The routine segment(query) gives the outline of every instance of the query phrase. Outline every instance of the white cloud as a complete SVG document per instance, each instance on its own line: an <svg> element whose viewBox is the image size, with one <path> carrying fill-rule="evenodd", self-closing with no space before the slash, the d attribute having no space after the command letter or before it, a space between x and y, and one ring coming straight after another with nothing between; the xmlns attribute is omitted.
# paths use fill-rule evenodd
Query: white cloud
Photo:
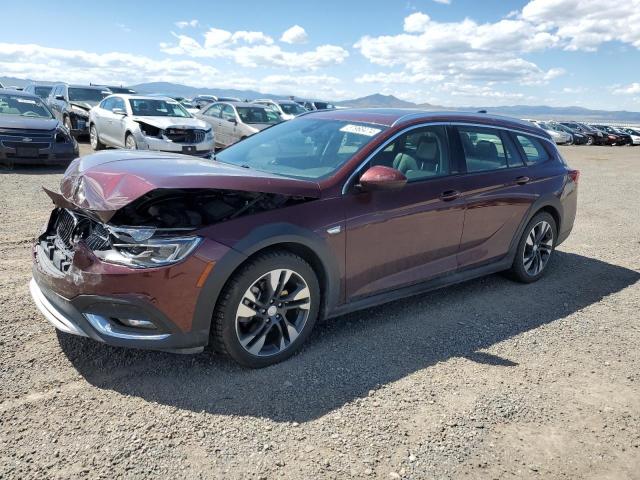
<svg viewBox="0 0 640 480"><path fill-rule="evenodd" d="M614 86L612 89L612 93L619 95L629 95L640 94L640 82L635 82L628 85L622 86Z"/></svg>
<svg viewBox="0 0 640 480"><path fill-rule="evenodd" d="M176 27L181 29L189 27L196 27L199 25L199 21L195 19L191 20L188 20L175 22L175 24L174 24Z"/></svg>
<svg viewBox="0 0 640 480"><path fill-rule="evenodd" d="M522 19L537 25L543 26L546 30L552 31L563 41L565 50L582 50L591 51L596 49L602 43L613 41L619 41L640 48L640 0L631 0L612 2L608 4L598 0L531 0L522 10Z"/></svg>
<svg viewBox="0 0 640 480"><path fill-rule="evenodd" d="M202 44L192 37L180 34L172 33L178 43L160 43L161 52L171 55L177 55L201 58L227 58L244 67L278 67L293 70L308 70L312 71L335 64L343 63L350 53L341 47L332 45L321 45L312 50L301 52L289 52L274 44L273 39L261 32L232 32L216 28L212 28L204 34L204 40Z"/></svg>
<svg viewBox="0 0 640 480"><path fill-rule="evenodd" d="M308 37L305 29L298 25L294 25L285 31L281 36L280 41L290 44L299 44L307 42Z"/></svg>
<svg viewBox="0 0 640 480"><path fill-rule="evenodd" d="M447 5L451 4L451 0L433 0L434 2Z"/></svg>
<svg viewBox="0 0 640 480"><path fill-rule="evenodd" d="M0 70L9 76L42 80L66 81L72 83L132 84L155 81L175 82L198 87L229 88L257 90L261 92L314 98L325 97L332 100L345 98L350 94L339 88L342 80L328 75L268 75L264 77L222 73L214 67L192 60L156 59L119 52L112 52L101 54L78 50L71 50L46 47L34 44L20 44L0 43Z"/></svg>

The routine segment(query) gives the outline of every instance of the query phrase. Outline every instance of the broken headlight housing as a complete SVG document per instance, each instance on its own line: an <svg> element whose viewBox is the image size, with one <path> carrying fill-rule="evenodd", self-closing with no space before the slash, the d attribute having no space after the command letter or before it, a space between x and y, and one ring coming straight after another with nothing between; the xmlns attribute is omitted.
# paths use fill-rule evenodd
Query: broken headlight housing
<svg viewBox="0 0 640 480"><path fill-rule="evenodd" d="M123 265L135 268L150 268L170 265L179 262L188 256L201 242L201 237L193 236L169 237L154 237L155 229L111 229L111 236L110 249L93 251L96 256L106 262Z"/></svg>

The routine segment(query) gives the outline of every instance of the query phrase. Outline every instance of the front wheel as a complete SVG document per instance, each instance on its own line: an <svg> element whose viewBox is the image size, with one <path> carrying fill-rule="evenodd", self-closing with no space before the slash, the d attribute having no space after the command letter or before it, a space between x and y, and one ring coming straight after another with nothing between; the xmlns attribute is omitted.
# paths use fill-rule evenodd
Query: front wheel
<svg viewBox="0 0 640 480"><path fill-rule="evenodd" d="M590 136L588 136L587 139L586 144L589 145L589 146L594 144L594 138Z"/></svg>
<svg viewBox="0 0 640 480"><path fill-rule="evenodd" d="M510 271L513 277L517 280L526 283L530 283L536 281L543 275L547 268L554 250L557 236L557 226L553 216L546 212L540 212L534 216L527 225L519 242L514 261Z"/></svg>
<svg viewBox="0 0 640 480"><path fill-rule="evenodd" d="M133 135L129 133L126 137L125 140L125 147L126 149L135 150L137 149L137 144L135 139Z"/></svg>
<svg viewBox="0 0 640 480"><path fill-rule="evenodd" d="M230 357L241 365L252 368L260 368L283 361L299 350L313 328L318 316L320 301L320 289L316 274L311 266L301 257L286 251L276 251L257 256L232 275L221 294L213 316L212 335L215 350Z"/></svg>
<svg viewBox="0 0 640 480"><path fill-rule="evenodd" d="M96 151L101 150L105 148L105 145L100 141L97 130L95 124L91 124L90 129L90 143L93 150Z"/></svg>

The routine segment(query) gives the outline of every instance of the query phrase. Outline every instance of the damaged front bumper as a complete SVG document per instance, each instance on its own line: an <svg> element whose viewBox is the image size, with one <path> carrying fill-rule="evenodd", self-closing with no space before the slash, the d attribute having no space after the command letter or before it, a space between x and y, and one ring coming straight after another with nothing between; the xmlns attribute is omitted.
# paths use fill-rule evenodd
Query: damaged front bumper
<svg viewBox="0 0 640 480"><path fill-rule="evenodd" d="M134 268L102 261L87 246L83 239L74 245L72 255L61 261L57 247L48 248L49 231L45 231L33 248L33 278L30 284L30 290L35 304L46 319L60 331L89 338L115 346L174 351L189 353L198 351L208 344L211 314L197 307L205 281L215 268L216 261L228 252L228 248L210 240L203 241L194 252L179 263L155 268Z"/></svg>
<svg viewBox="0 0 640 480"><path fill-rule="evenodd" d="M139 133L136 139L138 149L174 153L178 153L203 157L211 153L214 148L214 139L212 135L201 142L195 143L180 143L174 142L168 139L152 137Z"/></svg>

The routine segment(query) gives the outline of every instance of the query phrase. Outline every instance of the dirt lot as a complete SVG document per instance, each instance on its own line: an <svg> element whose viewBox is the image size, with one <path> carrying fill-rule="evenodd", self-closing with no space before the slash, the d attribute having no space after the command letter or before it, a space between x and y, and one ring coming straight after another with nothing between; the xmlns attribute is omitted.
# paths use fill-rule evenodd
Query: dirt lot
<svg viewBox="0 0 640 480"><path fill-rule="evenodd" d="M581 169L579 214L572 236L559 249L547 277L533 285L520 285L496 275L319 324L303 352L284 364L253 372L206 353L190 356L117 349L55 332L33 307L28 292L30 242L51 209L39 186L56 187L62 172L37 167L0 173L0 402L0 478L107 478L160 476L164 478L520 478L607 479L640 478L640 148L566 147L561 150L572 166Z"/></svg>

